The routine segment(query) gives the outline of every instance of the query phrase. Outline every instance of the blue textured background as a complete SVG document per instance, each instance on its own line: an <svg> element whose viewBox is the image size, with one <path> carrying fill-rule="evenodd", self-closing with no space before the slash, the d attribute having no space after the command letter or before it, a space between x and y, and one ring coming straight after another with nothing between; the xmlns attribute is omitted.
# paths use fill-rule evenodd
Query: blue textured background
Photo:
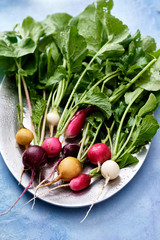
<svg viewBox="0 0 160 240"><path fill-rule="evenodd" d="M160 130L156 135L153 139L149 153L142 167L129 184L114 196L100 204L96 204L88 217L84 223L80 225L80 221L84 216L88 208L79 208L73 209L54 206L46 203L38 199L33 211L30 204L25 207L17 216L13 214L32 197L27 192L11 213L0 218L0 240L20 240L24 239L29 240L95 240L99 239L112 240L160 240L160 144ZM76 15L83 10L85 6L92 2L91 0L33 0L0 0L0 31L6 30L10 30L15 23L20 22L27 16L30 15L38 20L44 19L46 15L56 12L67 12L73 15ZM129 26L132 33L139 29L143 35L152 35L156 40L158 48L160 47L160 12L160 0L115 0L112 14L116 16ZM0 213L9 208L21 193L23 189L21 186L17 186L17 182L7 168L3 160L2 156L0 156ZM154 115L160 124L160 107Z"/></svg>

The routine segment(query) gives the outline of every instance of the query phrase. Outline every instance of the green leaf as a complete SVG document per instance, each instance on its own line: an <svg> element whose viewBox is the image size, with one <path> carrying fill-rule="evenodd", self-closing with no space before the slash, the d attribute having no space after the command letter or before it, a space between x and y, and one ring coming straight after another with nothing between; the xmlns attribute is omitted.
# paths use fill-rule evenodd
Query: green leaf
<svg viewBox="0 0 160 240"><path fill-rule="evenodd" d="M156 109L157 105L157 99L153 93L152 92L149 96L148 100L147 101L140 110L139 109L138 116L144 117L143 116L149 113L151 113Z"/></svg>
<svg viewBox="0 0 160 240"><path fill-rule="evenodd" d="M156 46L155 39L150 36L146 36L142 38L142 47L143 51L151 53L149 52L152 52L156 50Z"/></svg>
<svg viewBox="0 0 160 240"><path fill-rule="evenodd" d="M6 41L2 40L0 40L0 56L11 57L15 57L14 51L14 47L10 44L9 46Z"/></svg>
<svg viewBox="0 0 160 240"><path fill-rule="evenodd" d="M113 5L113 1L111 0L96 0L97 6L97 12L99 16L103 17L103 13L107 11L108 12L110 13L111 9L112 11Z"/></svg>
<svg viewBox="0 0 160 240"><path fill-rule="evenodd" d="M49 34L53 34L59 31L61 31L65 28L72 17L69 15L65 13L56 13L52 15L49 15L41 22L46 36L51 35Z"/></svg>
<svg viewBox="0 0 160 240"><path fill-rule="evenodd" d="M101 123L103 122L105 118L103 114L101 114L103 113L97 110L96 112L91 114L91 115L87 117L86 121L88 122L96 129L100 124Z"/></svg>
<svg viewBox="0 0 160 240"><path fill-rule="evenodd" d="M34 41L37 42L39 40L43 33L43 29L41 23L37 21L36 21L31 17L29 16L25 18L22 23L22 26L19 26L19 33L22 37L22 39L29 38L30 38Z"/></svg>
<svg viewBox="0 0 160 240"><path fill-rule="evenodd" d="M79 18L77 27L80 35L84 37L87 43L87 47L89 51L89 55L94 56L100 48L101 47L102 37L101 35L102 27L101 23L98 17L97 16L96 8L94 4L90 4L79 16Z"/></svg>
<svg viewBox="0 0 160 240"><path fill-rule="evenodd" d="M114 116L114 118L116 121L116 122L120 123L121 118L123 113L126 108L126 103L125 105L124 101L119 101L118 103L113 105L112 108Z"/></svg>
<svg viewBox="0 0 160 240"><path fill-rule="evenodd" d="M125 103L128 105L137 94L141 92L141 90L142 89L138 88L136 89L132 92L126 92L124 98L125 96Z"/></svg>
<svg viewBox="0 0 160 240"><path fill-rule="evenodd" d="M46 99L45 101L42 97L41 99L38 99L33 109L32 114L32 118L31 116L33 123L34 123L38 125L39 125L39 124L41 121L41 119L45 110L46 104Z"/></svg>
<svg viewBox="0 0 160 240"><path fill-rule="evenodd" d="M159 57L156 62L152 65L151 69L145 74L143 74L143 75L136 84L136 86L137 86L149 91L159 91L160 89L160 66L159 68L160 64L160 57Z"/></svg>
<svg viewBox="0 0 160 240"><path fill-rule="evenodd" d="M110 43L122 43L127 37L128 39L129 34L129 30L127 26L122 23L122 21L121 21L117 18L108 13L106 13L105 16L105 26L104 26L108 36L108 39Z"/></svg>
<svg viewBox="0 0 160 240"><path fill-rule="evenodd" d="M10 75L11 74L12 74L16 71L17 67L15 62L13 58L9 57L6 57L0 56L0 71L1 71Z"/></svg>
<svg viewBox="0 0 160 240"><path fill-rule="evenodd" d="M129 153L126 153L121 159L121 157L117 160L116 161L121 169L122 168L123 168L130 165L136 164L140 161L136 158L138 157L133 156Z"/></svg>
<svg viewBox="0 0 160 240"><path fill-rule="evenodd" d="M32 39L28 38L27 38L13 44L8 45L6 41L2 40L0 40L0 56L18 58L34 52L36 48L36 44L35 43Z"/></svg>
<svg viewBox="0 0 160 240"><path fill-rule="evenodd" d="M53 84L58 83L65 78L66 78L66 73L67 75L66 69L62 66L58 66L56 70L53 75L54 76L52 76L48 79L46 83L46 87L52 86Z"/></svg>
<svg viewBox="0 0 160 240"><path fill-rule="evenodd" d="M105 115L107 118L111 118L110 117L112 113L111 107L111 103L109 101L108 95L107 97L104 93L99 92L95 92L89 91L86 95L85 97L80 104L88 104L97 106Z"/></svg>
<svg viewBox="0 0 160 240"><path fill-rule="evenodd" d="M125 50L122 45L115 43L108 43L104 45L98 53L98 56L103 59L110 58L114 58L114 59L121 56L124 52Z"/></svg>
<svg viewBox="0 0 160 240"><path fill-rule="evenodd" d="M35 42L30 38L25 38L27 39L24 39L12 45L14 48L14 56L17 58L24 56L28 54L34 53L37 46Z"/></svg>
<svg viewBox="0 0 160 240"><path fill-rule="evenodd" d="M132 136L132 141L135 141L134 144L134 145L138 147L138 146L142 146L150 142L153 137L156 133L159 127L159 125L156 119L151 115L146 115L142 120L140 124L140 126L139 124L136 131ZM135 140L136 138L136 141Z"/></svg>
<svg viewBox="0 0 160 240"><path fill-rule="evenodd" d="M81 70L82 64L83 59L85 58L87 54L86 43L84 38L78 34L78 31L76 26L70 26L65 30L58 33L56 38L57 44L59 47L64 57L67 61L69 72L77 72Z"/></svg>

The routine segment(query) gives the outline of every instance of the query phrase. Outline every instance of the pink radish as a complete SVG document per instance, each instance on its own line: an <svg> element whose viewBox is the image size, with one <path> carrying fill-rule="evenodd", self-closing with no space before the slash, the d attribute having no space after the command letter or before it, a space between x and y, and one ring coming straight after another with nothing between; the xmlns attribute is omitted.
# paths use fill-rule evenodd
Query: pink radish
<svg viewBox="0 0 160 240"><path fill-rule="evenodd" d="M82 174L78 176L79 177L74 178L70 181L69 186L71 189L71 190L75 191L79 191L84 189L90 185L91 180L91 176L88 174Z"/></svg>
<svg viewBox="0 0 160 240"><path fill-rule="evenodd" d="M83 128L85 121L86 117L90 114L96 109L98 108L94 106L90 106L92 107L89 107L85 109L78 111L72 118L67 126L67 127L64 133L65 138L73 138L77 137L80 133L82 128Z"/></svg>
<svg viewBox="0 0 160 240"><path fill-rule="evenodd" d="M91 147L90 148L88 151L88 158L91 163L95 165L98 165L98 171L100 168L101 164L110 159L111 157L111 152L109 148L106 144L102 143L97 143L95 144Z"/></svg>
<svg viewBox="0 0 160 240"><path fill-rule="evenodd" d="M29 183L22 193L12 206L5 212L1 214L0 215L1 216L8 213L16 204L21 198L27 190L28 190L32 183L34 179L34 175L36 171L38 171L46 164L47 160L47 154L45 150L41 147L35 145L28 148L23 152L22 159L24 166L28 168L28 167L32 169L31 179L30 179Z"/></svg>
<svg viewBox="0 0 160 240"><path fill-rule="evenodd" d="M91 176L88 174L82 174L74 178L72 178L68 184L65 184L59 185L47 191L47 192L52 191L58 188L65 187L71 187L69 188L73 191L80 191L86 188L90 185L91 180Z"/></svg>
<svg viewBox="0 0 160 240"><path fill-rule="evenodd" d="M62 146L61 143L58 138L54 137L48 137L50 138L46 138L43 143L42 146L43 149L47 152L48 156L48 158L54 158L59 156L61 149Z"/></svg>

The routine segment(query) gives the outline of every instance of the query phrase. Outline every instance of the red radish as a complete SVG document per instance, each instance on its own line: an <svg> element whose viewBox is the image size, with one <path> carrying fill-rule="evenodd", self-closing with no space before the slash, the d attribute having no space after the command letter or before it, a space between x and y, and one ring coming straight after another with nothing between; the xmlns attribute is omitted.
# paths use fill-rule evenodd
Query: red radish
<svg viewBox="0 0 160 240"><path fill-rule="evenodd" d="M34 179L34 175L36 171L40 170L40 168L46 164L47 160L47 154L45 150L41 147L35 145L30 147L24 151L22 157L22 161L25 167L28 167L32 169L31 179L30 179L29 183L22 193L12 206L5 212L1 214L0 215L1 216L8 213L16 204L21 198L27 190L28 190L32 183Z"/></svg>
<svg viewBox="0 0 160 240"><path fill-rule="evenodd" d="M62 146L61 143L58 138L54 137L50 137L46 139L45 139L42 145L42 148L47 152L48 156L48 158L54 158L59 156L61 149Z"/></svg>
<svg viewBox="0 0 160 240"><path fill-rule="evenodd" d="M69 185L71 189L71 190L75 191L79 191L84 189L90 185L91 180L91 176L88 174L82 174L78 176L79 177L74 178L71 180Z"/></svg>
<svg viewBox="0 0 160 240"><path fill-rule="evenodd" d="M96 109L98 108L94 106L90 106L92 107L86 107L88 108L79 111L74 115L67 126L67 127L64 133L65 138L73 138L77 137L80 133L82 128L83 128L85 121L86 117L90 114Z"/></svg>
<svg viewBox="0 0 160 240"><path fill-rule="evenodd" d="M90 162L96 165L98 165L98 170L100 169L100 165L107 160L109 160L111 157L111 152L109 148L106 144L102 143L97 143L95 144L91 147L90 148L88 151L88 158Z"/></svg>

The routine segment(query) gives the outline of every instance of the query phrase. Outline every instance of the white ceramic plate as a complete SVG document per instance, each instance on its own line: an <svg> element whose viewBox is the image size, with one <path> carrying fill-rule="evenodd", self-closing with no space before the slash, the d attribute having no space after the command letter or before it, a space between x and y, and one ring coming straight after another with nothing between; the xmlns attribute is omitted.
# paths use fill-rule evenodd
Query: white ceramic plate
<svg viewBox="0 0 160 240"><path fill-rule="evenodd" d="M19 181L23 166L22 164L21 157L22 152L16 142L15 137L17 129L17 111L16 106L18 102L17 94L17 90L13 82L6 78L5 77L0 87L0 101L1 105L0 112L0 149L4 160L7 166L15 178ZM42 196L39 196L42 200L55 205L67 207L78 207L87 206L91 204L95 199L95 198L100 191L104 183L104 179L99 178L93 180L92 184L86 189L82 191L78 192L73 192L68 188L61 188ZM98 202L102 201L110 197L116 193L120 190L134 177L137 172L141 167L146 157L149 147L148 145L142 149L142 151L137 154L138 160L139 158L139 163L135 165L121 169L120 175L116 180L110 181L100 197ZM24 101L24 122L24 126L30 128L30 123L28 111ZM30 179L30 175L26 172L23 176L21 184L25 187L27 186ZM47 175L51 168L51 165L45 170L44 174ZM34 193L34 187L28 190L32 193ZM89 170L87 167L83 172L88 172ZM45 191L40 188L39 193ZM49 189L49 187L45 187L45 189ZM34 184L37 184L36 179Z"/></svg>

